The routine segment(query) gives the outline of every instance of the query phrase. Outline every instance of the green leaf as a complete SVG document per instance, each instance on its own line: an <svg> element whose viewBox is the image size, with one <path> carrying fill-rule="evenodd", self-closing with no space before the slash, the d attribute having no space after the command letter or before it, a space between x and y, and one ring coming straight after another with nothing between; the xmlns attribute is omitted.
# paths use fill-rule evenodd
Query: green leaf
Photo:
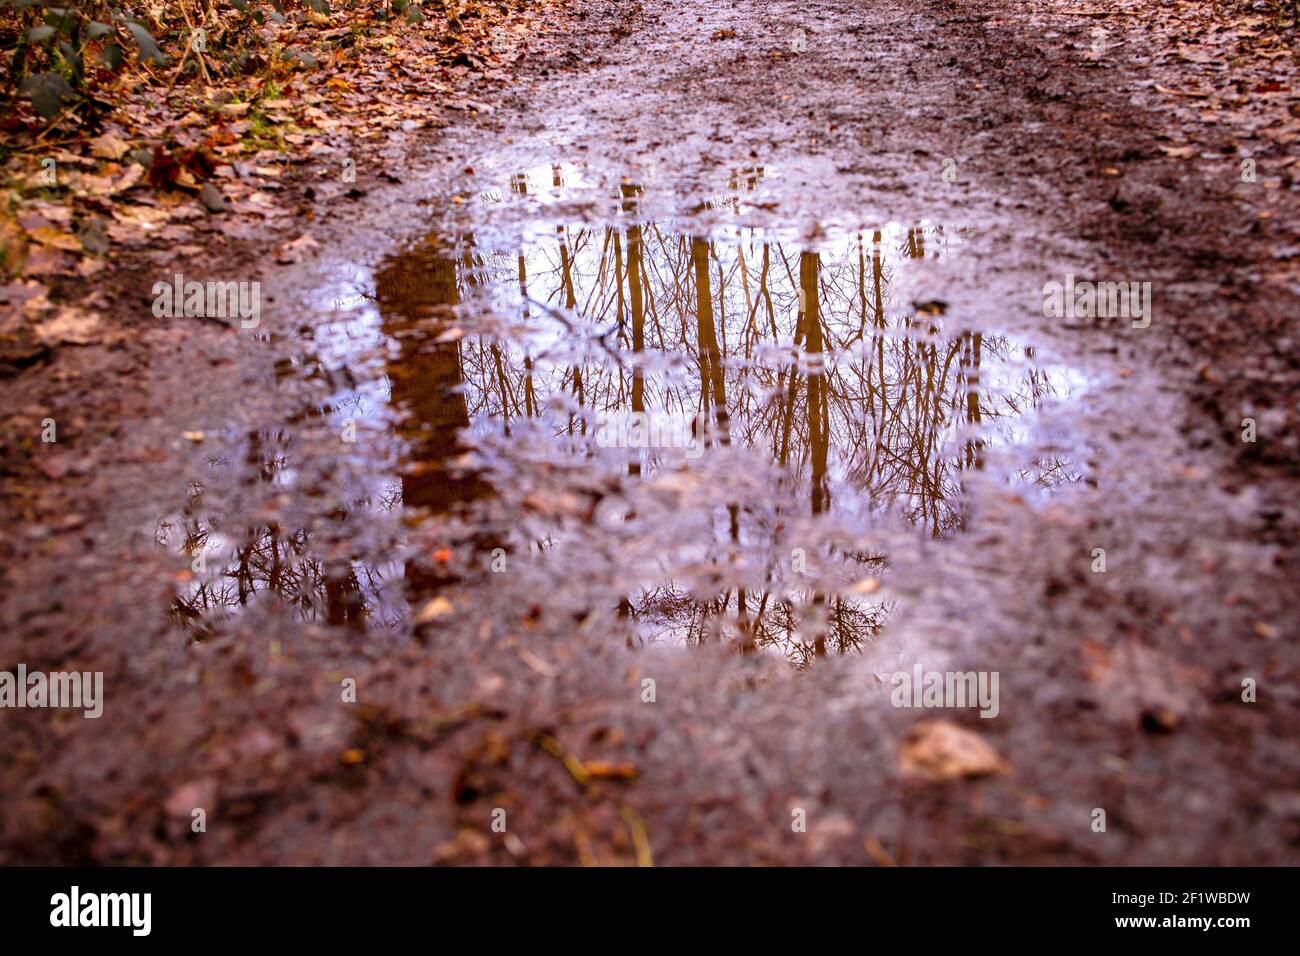
<svg viewBox="0 0 1300 956"><path fill-rule="evenodd" d="M247 14L249 7L247 0L230 0L231 4L239 11Z"/></svg>
<svg viewBox="0 0 1300 956"><path fill-rule="evenodd" d="M140 49L140 61L150 60L160 66L165 65L167 59L162 53L153 37L142 25L132 21L126 21L126 26L135 39Z"/></svg>
<svg viewBox="0 0 1300 956"><path fill-rule="evenodd" d="M65 103L71 100L75 94L65 78L54 72L46 72L25 77L19 89L29 97L38 113L46 119L51 119L59 113Z"/></svg>

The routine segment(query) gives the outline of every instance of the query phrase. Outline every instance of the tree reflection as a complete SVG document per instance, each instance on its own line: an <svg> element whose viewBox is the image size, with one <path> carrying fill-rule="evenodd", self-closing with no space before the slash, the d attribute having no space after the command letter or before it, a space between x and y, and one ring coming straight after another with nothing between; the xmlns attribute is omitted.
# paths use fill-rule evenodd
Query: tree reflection
<svg viewBox="0 0 1300 956"><path fill-rule="evenodd" d="M849 237L829 252L787 248L744 229L718 238L678 233L667 223L636 219L636 187L622 187L626 223L560 228L553 242L503 251L481 246L438 260L419 252L393 260L384 272L442 276L442 303L487 301L502 320L491 333L458 340L456 368L463 391L446 426L497 427L505 436L520 416L544 424L558 440L584 434L602 411L686 415L706 445L762 451L787 471L785 493L773 500L728 504L721 534L734 548L744 548L748 535L804 502L805 514L833 516L838 502L853 509L894 508L934 538L962 529L964 474L982 468L988 445L1014 440L1015 419L1055 391L1050 377L1026 361L1031 355L1006 338L947 326L942 307L914 308L891 299L892 273L907 259L933 256L944 240L941 228L915 226L885 238L881 231ZM694 643L732 637L743 650L778 645L797 659L856 648L876 634L885 617L883 606L815 592L797 595L744 586L725 588L704 600L668 580L625 596L619 610L649 636L671 635ZM1035 461L1028 478L1049 486L1076 479L1068 460ZM645 479L664 466L663 449L629 451L625 475ZM416 417L431 418L396 385L411 369L394 367L394 397ZM386 326L412 306L381 294ZM798 637L810 610L817 626L808 641ZM860 563L883 570L880 556L867 556Z"/></svg>
<svg viewBox="0 0 1300 956"><path fill-rule="evenodd" d="M432 514L455 513L490 493L484 478L459 466L475 435L543 431L554 439L554 456L591 455L592 435L602 412L680 416L704 445L721 455L756 454L777 466L777 492L757 500L729 493L726 472L700 471L722 487L708 560L717 580L705 587L672 571L626 591L618 611L646 639L732 642L743 652L774 647L798 663L859 648L877 635L889 612L884 603L792 577L769 559L766 573L729 576L727 562L756 551L786 522L894 512L935 539L954 535L966 525L964 489L972 473L985 469L990 449L1019 441L1020 419L1059 388L1029 350L1002 336L961 327L940 303L912 304L894 290L909 261L942 255L948 241L942 228L927 224L857 233L809 250L743 228L699 236L638 215L639 187L624 184L617 195L621 216L614 224L559 227L550 241L498 249L468 233L448 242L431 239L385 261L374 277L379 326L391 347L384 364L397 434L407 456L390 502ZM352 561L339 567L312 555L308 533L271 526L247 530L218 579L201 581L172 611L192 627L214 608L239 606L265 588L332 623L360 627L372 612L380 575ZM617 451L619 478L641 484L682 465L679 453L661 447ZM286 442L258 434L248 438L249 469L271 483L282 464ZM1037 457L1013 477L1050 487L1078 480L1070 459ZM407 562L402 573L408 593L425 594L455 579L425 562ZM824 550L859 575L887 573L886 557ZM186 553L198 553L209 536L195 501L183 519ZM762 170L741 170L723 207L760 181ZM481 552L505 544L485 533L473 544ZM528 178L514 177L511 191L527 193ZM633 527L638 516L629 509L620 519Z"/></svg>

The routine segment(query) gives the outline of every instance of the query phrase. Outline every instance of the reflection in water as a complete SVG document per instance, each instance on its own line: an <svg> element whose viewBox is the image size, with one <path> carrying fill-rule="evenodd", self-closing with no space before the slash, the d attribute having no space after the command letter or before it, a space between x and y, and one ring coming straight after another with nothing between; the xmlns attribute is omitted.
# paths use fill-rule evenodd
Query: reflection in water
<svg viewBox="0 0 1300 956"><path fill-rule="evenodd" d="M403 469L400 482L401 500L407 507L441 515L457 504L483 495L487 489L477 476L453 470L451 465L466 449L459 436L471 423L462 389L465 379L459 340L442 341L461 297L459 273L471 264L430 255L418 272L392 262L376 274L375 283L384 334L398 344L397 350L384 365L392 404L402 410L395 429L405 442L409 462ZM421 562L407 561L404 576L413 594L426 593L455 579ZM486 538L476 543L482 548L492 543Z"/></svg>
<svg viewBox="0 0 1300 956"><path fill-rule="evenodd" d="M312 547L310 532L304 528L288 529L273 521L253 526L239 525L229 529L204 507L204 487L196 481L189 486L186 506L181 514L163 520L154 533L159 544L181 551L191 563L193 581L183 594L173 599L170 611L174 619L202 640L221 617L246 605L257 593L270 592L297 609L304 619L363 630L382 587L376 571L363 563L328 559ZM273 484L284 465L284 450L265 433L253 432L247 436L248 475ZM228 463L219 460L211 463L216 473L229 472ZM346 520L345 512L332 516L337 521Z"/></svg>
<svg viewBox="0 0 1300 956"><path fill-rule="evenodd" d="M637 219L638 188L624 185L619 196L622 216L612 225L558 226L550 240L500 249L469 234L427 241L385 262L374 278L380 327L390 347L384 369L406 454L399 490L404 505L440 515L485 497L488 480L458 468L467 449L497 447L521 434L549 436L555 461L580 459L635 483L691 472L727 491L727 471L759 455L781 475L774 493L763 500L738 495L719 510L715 542L740 552L760 548L785 522L899 514L929 537L948 537L964 528L968 476L985 468L991 448L1026 443L1025 414L1072 384L1061 373L1036 366L1032 348L952 321L943 302L911 303L896 288L910 261L946 256L952 243L941 226L891 227L850 235L812 249L790 245L754 229L735 228L704 236L675 231L672 223ZM642 639L734 640L743 651L775 646L797 660L859 647L879 632L889 608L860 594L769 587L764 580L720 583L709 589L671 565L653 570L622 598L620 614L634 620ZM298 604L324 607L329 621L362 622L377 581L360 581L355 567L335 578L309 559L309 541L267 527L238 546L219 593L201 584L177 613L195 616L266 586ZM598 448L593 438L610 413L685 418L707 450L697 467L673 447ZM1068 457L1025 455L1009 479L1048 488L1077 480ZM410 591L423 594L449 580L409 562L403 573ZM838 554L860 577L888 571L884 554ZM762 171L748 170L736 177L735 190L753 189ZM523 173L510 181L516 196L537 187ZM504 543L484 536L476 545L483 552ZM615 520L630 527L639 516L629 509ZM186 524L187 539L208 532Z"/></svg>

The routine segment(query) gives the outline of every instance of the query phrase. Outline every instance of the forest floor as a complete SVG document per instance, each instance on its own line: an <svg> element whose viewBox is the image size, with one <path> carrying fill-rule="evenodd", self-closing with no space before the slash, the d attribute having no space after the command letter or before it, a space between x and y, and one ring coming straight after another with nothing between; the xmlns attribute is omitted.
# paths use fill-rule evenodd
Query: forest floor
<svg viewBox="0 0 1300 956"><path fill-rule="evenodd" d="M5 286L0 388L0 670L104 672L104 714L32 708L0 711L0 863L211 864L1294 864L1300 856L1300 602L1300 404L1297 32L1273 4L920 0L635 4L574 0L505 19L509 40L449 68L395 56L309 78L258 107L277 141L137 185L120 134L72 165L81 196L22 195L23 260ZM590 446L592 408L639 408L679 407L712 437L700 456L648 458ZM914 671L998 674L997 714L891 706L891 676ZM1150 322L1046 314L1044 288L1068 278L1151 283ZM256 324L209 314L159 316L157 286L185 280L259 283Z"/></svg>

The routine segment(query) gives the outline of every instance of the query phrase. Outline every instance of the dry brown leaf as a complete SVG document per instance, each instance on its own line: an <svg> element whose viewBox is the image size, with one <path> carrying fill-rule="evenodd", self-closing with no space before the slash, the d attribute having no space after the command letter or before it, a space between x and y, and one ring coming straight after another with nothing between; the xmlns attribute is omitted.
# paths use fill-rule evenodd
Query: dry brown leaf
<svg viewBox="0 0 1300 956"><path fill-rule="evenodd" d="M64 344L83 345L94 344L103 338L103 325L101 316L97 313L84 311L73 307L63 307L50 319L35 326L34 330L38 338L47 344Z"/></svg>
<svg viewBox="0 0 1300 956"><path fill-rule="evenodd" d="M1184 91L1172 89L1155 83L1155 89L1159 92L1171 95L1187 97L1206 97L1210 94L1197 91Z"/></svg>
<svg viewBox="0 0 1300 956"><path fill-rule="evenodd" d="M557 677L558 671L554 666L543 660L524 647L519 653L521 658L530 668L546 677Z"/></svg>
<svg viewBox="0 0 1300 956"><path fill-rule="evenodd" d="M1096 687L1102 712L1116 721L1141 724L1151 730L1171 730L1197 709L1201 700L1201 692L1208 681L1208 675L1199 668L1181 663L1135 640L1130 640L1116 647L1109 647L1096 641L1086 640L1079 645L1086 674Z"/></svg>
<svg viewBox="0 0 1300 956"><path fill-rule="evenodd" d="M531 493L523 499L524 508L545 516L585 516L590 510L588 501L578 494L570 491L553 491L545 488Z"/></svg>
<svg viewBox="0 0 1300 956"><path fill-rule="evenodd" d="M58 249L75 252L82 250L82 243L77 237L54 226L40 226L27 231L29 236L36 242Z"/></svg>
<svg viewBox="0 0 1300 956"><path fill-rule="evenodd" d="M1008 773L1011 767L983 737L950 721L942 719L926 719L913 724L902 737L899 758L900 772L906 777L931 781L981 777Z"/></svg>
<svg viewBox="0 0 1300 956"><path fill-rule="evenodd" d="M182 785L172 792L163 805L164 811L170 817L178 819L190 819L195 809L202 809L209 813L215 812L217 801L217 788L216 781L211 779L200 779Z"/></svg>
<svg viewBox="0 0 1300 956"><path fill-rule="evenodd" d="M308 255L319 249L319 243L308 234L303 235L280 246L276 254L276 261L283 264L292 264L300 261Z"/></svg>
<svg viewBox="0 0 1300 956"><path fill-rule="evenodd" d="M59 275L72 275L76 273L77 257L75 253L48 246L34 245L27 250L26 260L23 265L22 274L28 277L39 277Z"/></svg>
<svg viewBox="0 0 1300 956"><path fill-rule="evenodd" d="M637 766L631 762L613 762L597 760L584 762L584 765L588 775L593 778L630 780L636 778L639 772Z"/></svg>
<svg viewBox="0 0 1300 956"><path fill-rule="evenodd" d="M167 210L151 206L131 205L116 207L112 213L114 219L123 223L140 226L148 229L157 227L161 223L171 220L171 213Z"/></svg>
<svg viewBox="0 0 1300 956"><path fill-rule="evenodd" d="M416 625L424 624L449 614L453 612L453 607L450 601L444 596L437 596L428 602L420 611L414 619Z"/></svg>
<svg viewBox="0 0 1300 956"><path fill-rule="evenodd" d="M93 138L89 142L93 156L104 159L117 160L127 153L130 148L128 143L112 133L106 133L98 137Z"/></svg>

